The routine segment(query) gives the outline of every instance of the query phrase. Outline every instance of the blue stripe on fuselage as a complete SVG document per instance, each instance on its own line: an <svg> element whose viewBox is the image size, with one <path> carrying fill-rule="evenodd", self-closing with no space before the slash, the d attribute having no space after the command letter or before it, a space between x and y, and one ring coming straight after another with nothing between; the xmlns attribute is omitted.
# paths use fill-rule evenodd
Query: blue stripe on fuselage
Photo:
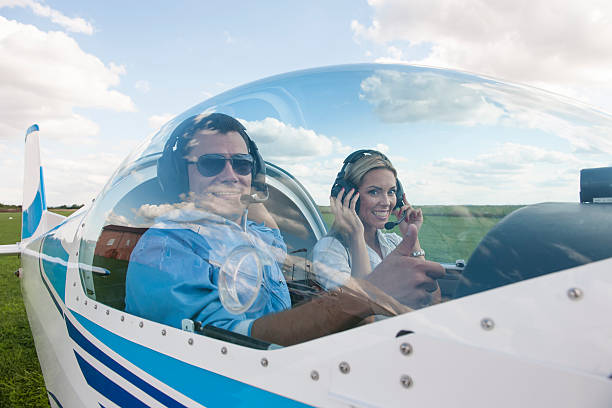
<svg viewBox="0 0 612 408"><path fill-rule="evenodd" d="M62 316L63 318L63 312L57 300L51 290L48 284L43 276L42 268L41 267L40 272L41 279L48 292L56 307L58 311Z"/></svg>
<svg viewBox="0 0 612 408"><path fill-rule="evenodd" d="M69 319L66 319L66 323L70 337L82 348L93 357L128 381L142 390L163 404L169 407L186 408L185 406L179 403L149 384L133 373L128 370L117 362L104 353L82 335Z"/></svg>
<svg viewBox="0 0 612 408"><path fill-rule="evenodd" d="M128 392L106 377L87 362L75 351L75 356L80 367L88 384L97 391L116 404L121 407L147 408L148 406Z"/></svg>
<svg viewBox="0 0 612 408"><path fill-rule="evenodd" d="M55 395L51 392L47 390L47 392L51 397L57 405L59 408L63 408L62 404L59 401Z"/></svg>
<svg viewBox="0 0 612 408"><path fill-rule="evenodd" d="M281 396L186 363L132 342L113 333L88 320L83 316L71 311L79 323L102 343L138 367L165 384L192 399L211 408L231 406L242 407L260 406L275 407L309 407L303 403ZM96 358L100 358L102 363L106 364L120 375L127 376L126 380L132 382L129 375L125 374L126 369L113 360L80 334L73 334L76 338L84 339L88 343L87 347L93 347L97 350L89 353ZM138 383L132 383L140 388ZM143 384L144 381L137 377ZM146 383L148 387L154 387ZM148 389L142 389L148 393Z"/></svg>
<svg viewBox="0 0 612 408"><path fill-rule="evenodd" d="M63 302L65 302L65 291L67 267L67 263L69 258L69 254L64 248L61 240L55 237L53 232L45 237L44 237L41 248L41 254L43 255L41 261L42 268L57 293Z"/></svg>

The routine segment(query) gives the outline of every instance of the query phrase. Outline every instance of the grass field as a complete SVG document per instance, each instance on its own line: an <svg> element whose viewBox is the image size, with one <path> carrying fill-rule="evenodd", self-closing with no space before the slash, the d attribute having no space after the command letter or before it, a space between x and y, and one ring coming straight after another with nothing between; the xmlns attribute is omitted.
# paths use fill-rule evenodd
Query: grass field
<svg viewBox="0 0 612 408"><path fill-rule="evenodd" d="M21 264L16 256L0 257L0 324L0 408L48 407L49 405L43 379L26 315L23 301L21 295L19 280L14 274ZM21 220L21 213L0 213L0 244L13 244L19 240Z"/></svg>
<svg viewBox="0 0 612 408"><path fill-rule="evenodd" d="M467 260L477 245L487 232L503 217L522 206L509 206L422 206L424 217L424 223L419 234L419 240L422 246L426 251L428 259L440 262L448 262L453 263L459 259ZM322 216L329 227L333 221L333 216L330 212L329 207L321 207ZM398 226L393 231L400 234Z"/></svg>
<svg viewBox="0 0 612 408"><path fill-rule="evenodd" d="M20 265L17 256L0 257L0 336L0 408L49 407L44 383L25 311L18 279L13 275ZM423 206L425 221L419 235L421 244L427 252L427 258L441 262L453 262L458 259L467 259L486 232L504 216L520 206ZM19 240L21 217L21 213L0 213L0 244L13 244ZM334 221L328 207L322 207L321 211L328 226ZM72 211L56 211L64 215L69 215Z"/></svg>

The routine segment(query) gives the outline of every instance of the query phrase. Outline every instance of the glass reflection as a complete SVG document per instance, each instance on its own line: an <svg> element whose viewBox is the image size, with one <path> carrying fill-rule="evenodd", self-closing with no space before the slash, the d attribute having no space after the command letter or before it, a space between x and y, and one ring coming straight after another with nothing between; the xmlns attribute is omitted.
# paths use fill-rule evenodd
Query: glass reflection
<svg viewBox="0 0 612 408"><path fill-rule="evenodd" d="M361 65L304 71L263 80L233 90L206 101L173 119L132 153L113 177L89 214L80 253L80 263L110 270L107 276L92 273L92 268L80 270L88 295L123 310L126 286L136 288L152 276L148 270L155 257L145 250L132 266L134 251L151 230L181 231L175 238L198 248L197 253L207 253L206 263L212 266L202 293L208 296L218 289L218 271L236 247L254 248L234 272L234 286L228 286L229 297L246 308L241 319L224 309L217 294L213 303L192 302L188 288L173 289L183 297L172 317L149 316L128 306L128 311L181 328L183 317L248 335L255 319L297 310L299 321L317 323L312 298L320 300L342 287L346 308L337 308L335 317L346 324L301 337L263 338L281 344L289 344L355 326L365 312L391 315L551 272L611 256L604 248L595 254L571 240L543 241L530 251L519 244L509 230L529 230L553 208L528 218L532 204L546 202L573 202L579 209L577 214L562 206L585 226L590 220L608 227L607 211L598 212L578 203L580 169L610 166L612 118L540 91L464 73L404 66ZM352 261L341 267L317 259L315 245L333 236L340 221L329 192L348 154L360 149L375 149L389 160L411 210L422 212L419 226L414 220L384 231L382 218L396 219L389 209L370 207L381 216L381 226L363 217L363 229L373 226L375 241L363 236L380 263L416 229L416 238L405 255L424 249L427 260L442 264L446 272L424 271L425 295L417 301L397 292L406 291L409 280L396 276L387 283L365 279L379 266L366 261L359 263L369 271L355 270ZM201 156L220 153L224 158L253 152L246 139L215 139L187 140L184 147L171 141L178 133L190 133L183 127L190 116L204 118L215 112L227 114L243 126L261 156L259 171L239 175L239 165L225 159L222 173L233 172L230 190L217 189L197 167ZM168 149L182 151L183 176L171 175L167 180L164 159ZM178 246L169 252L179 254L167 270L196 270ZM548 245L576 262L549 265L546 260L561 256L544 248ZM577 224L552 217L548 223L572 232ZM184 239L184 235L206 234L206 246ZM222 316L208 321L202 315L208 304ZM597 247L590 228L580 238L588 246ZM144 277L130 281L135 265L142 265ZM262 225L266 232L249 232L252 224ZM168 242L168 236L160 232L152 241ZM389 192L394 183L383 184L380 190ZM265 330L285 324L281 318ZM201 283L199 274L192 273L192 282ZM170 289L179 278L175 281L157 285ZM250 306L266 304L255 312ZM503 259L504 268L492 260ZM603 235L597 242L608 243Z"/></svg>

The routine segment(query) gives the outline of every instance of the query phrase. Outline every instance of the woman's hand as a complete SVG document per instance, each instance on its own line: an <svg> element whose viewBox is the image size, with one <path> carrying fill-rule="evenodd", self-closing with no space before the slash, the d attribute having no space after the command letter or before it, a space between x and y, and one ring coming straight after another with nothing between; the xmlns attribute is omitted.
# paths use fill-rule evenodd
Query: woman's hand
<svg viewBox="0 0 612 408"><path fill-rule="evenodd" d="M364 227L355 210L356 203L359 198L359 193L352 189L345 194L344 193L345 191L343 187L336 197L330 197L330 205L334 218L332 229L339 232L343 237L347 238L358 236L363 238L364 231Z"/></svg>
<svg viewBox="0 0 612 408"><path fill-rule="evenodd" d="M416 209L411 207L411 205L407 201L405 193L403 196L403 200L405 204L399 209L394 211L394 213L399 220L401 216L405 211L406 213L405 219L399 224L400 230L403 236L407 235L408 229L410 224L414 224L419 232L423 222L423 214L421 209Z"/></svg>

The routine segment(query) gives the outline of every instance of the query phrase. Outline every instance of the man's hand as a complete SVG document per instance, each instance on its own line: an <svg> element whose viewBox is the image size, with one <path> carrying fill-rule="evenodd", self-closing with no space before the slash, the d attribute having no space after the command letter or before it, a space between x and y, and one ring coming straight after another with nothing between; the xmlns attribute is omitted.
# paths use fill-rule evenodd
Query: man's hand
<svg viewBox="0 0 612 408"><path fill-rule="evenodd" d="M433 293L439 290L438 284L436 280L444 276L445 272L444 268L438 263L410 256L418 237L417 227L411 223L402 242L378 265L366 279L373 284L403 304L413 308L419 308L431 304L433 299Z"/></svg>

